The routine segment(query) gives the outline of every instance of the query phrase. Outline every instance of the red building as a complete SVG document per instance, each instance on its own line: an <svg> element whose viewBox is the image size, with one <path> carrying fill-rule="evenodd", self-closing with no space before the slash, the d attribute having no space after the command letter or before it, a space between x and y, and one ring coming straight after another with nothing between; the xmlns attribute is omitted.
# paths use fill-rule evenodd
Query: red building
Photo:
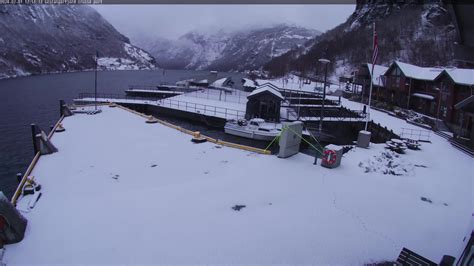
<svg viewBox="0 0 474 266"><path fill-rule="evenodd" d="M473 126L474 114L467 109L456 108L455 106L474 95L474 69L465 69L453 68L444 70L435 80L440 89L440 96L438 100L439 109L436 117L440 118L446 122L461 136L470 136Z"/></svg>
<svg viewBox="0 0 474 266"><path fill-rule="evenodd" d="M386 101L392 104L403 108L407 108L429 116L436 117L438 112L438 104L439 88L435 81L436 77L444 70L440 68L433 68L421 67L397 61L395 61L384 74L386 82Z"/></svg>
<svg viewBox="0 0 474 266"><path fill-rule="evenodd" d="M446 68L439 68L421 67L397 61L394 61L384 74L385 78L385 97L380 97L386 102L403 108L407 108L434 118L438 118L442 120L457 134L461 136L470 136L472 132L472 127L474 114L467 108L455 108L455 106L473 95L474 95L474 69ZM371 97L377 96L374 92Z"/></svg>

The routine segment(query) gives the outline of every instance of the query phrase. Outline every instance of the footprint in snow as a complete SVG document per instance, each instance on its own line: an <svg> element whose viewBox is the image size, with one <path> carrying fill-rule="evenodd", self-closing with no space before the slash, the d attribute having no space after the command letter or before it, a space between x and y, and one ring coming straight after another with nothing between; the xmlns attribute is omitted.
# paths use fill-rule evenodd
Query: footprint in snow
<svg viewBox="0 0 474 266"><path fill-rule="evenodd" d="M421 197L421 200L427 202L432 203L434 202L430 199L425 197Z"/></svg>
<svg viewBox="0 0 474 266"><path fill-rule="evenodd" d="M247 206L245 205L236 205L232 207L231 208L235 211L239 211Z"/></svg>

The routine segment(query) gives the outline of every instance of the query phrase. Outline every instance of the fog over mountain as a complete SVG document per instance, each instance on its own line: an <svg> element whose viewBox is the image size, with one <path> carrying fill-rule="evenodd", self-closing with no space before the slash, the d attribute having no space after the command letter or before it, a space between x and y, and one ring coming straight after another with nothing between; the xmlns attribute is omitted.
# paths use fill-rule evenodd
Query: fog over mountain
<svg viewBox="0 0 474 266"><path fill-rule="evenodd" d="M257 69L273 58L298 47L326 30L330 29L345 20L353 10L356 5L134 5L112 6L94 6L103 16L123 33L130 38L132 43L150 52L157 60L158 65L165 68L190 69L211 69L224 71Z"/></svg>
<svg viewBox="0 0 474 266"><path fill-rule="evenodd" d="M145 35L141 38L135 40L134 44L150 52L157 60L159 66L164 68L181 69L194 69L199 70L206 69L223 71L246 70L258 69L273 58L304 44L309 40L320 34L318 30L312 30L292 25L281 24L274 26L256 29L230 32L224 30L220 30L213 33L208 33L200 31L191 31L185 34L176 40L161 38L155 39Z"/></svg>
<svg viewBox="0 0 474 266"><path fill-rule="evenodd" d="M354 10L356 4L310 5L229 5L224 5L96 5L92 6L123 34L130 38L132 43L136 37L145 35L155 38L160 37L174 40L191 31L198 31L202 33L211 34L222 29L226 31L248 30L274 26L280 24L288 24L315 30L324 31L331 29L346 20Z"/></svg>

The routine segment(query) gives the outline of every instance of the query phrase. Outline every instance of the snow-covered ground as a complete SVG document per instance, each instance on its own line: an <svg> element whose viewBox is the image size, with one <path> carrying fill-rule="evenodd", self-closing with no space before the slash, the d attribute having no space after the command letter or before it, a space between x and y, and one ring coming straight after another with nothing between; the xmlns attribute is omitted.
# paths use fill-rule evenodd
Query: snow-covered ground
<svg viewBox="0 0 474 266"><path fill-rule="evenodd" d="M28 196L19 200L18 206L29 221L25 238L22 242L8 246L3 260L7 265L28 264L218 264L331 264L350 265L396 259L402 247L406 247L436 262L445 254L458 256L463 246L462 240L468 229L472 211L472 159L450 147L449 143L433 137L433 143L424 143L420 151L410 151L396 158L389 158L383 145L371 144L370 149L353 149L346 154L339 169L327 169L313 164L313 158L302 153L284 160L270 155L262 155L209 143L193 144L190 136L159 124L146 124L143 118L118 108L103 107L103 112L97 115L78 114L63 120L66 132L54 134L52 140L60 152L41 157L32 174L43 185L42 196L33 210L27 210ZM391 169L396 163L409 170L407 174L391 175L377 169ZM231 208L236 205L246 205L239 212Z"/></svg>

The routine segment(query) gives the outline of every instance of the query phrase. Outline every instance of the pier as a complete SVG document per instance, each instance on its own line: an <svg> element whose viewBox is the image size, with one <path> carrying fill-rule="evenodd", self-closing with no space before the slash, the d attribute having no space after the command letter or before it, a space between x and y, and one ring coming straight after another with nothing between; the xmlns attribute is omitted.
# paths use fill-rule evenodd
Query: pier
<svg viewBox="0 0 474 266"><path fill-rule="evenodd" d="M463 168L471 159L451 149L449 143L439 142L423 145L422 150L405 155L426 167L409 171L422 171L423 175L397 177L365 173L360 164L384 151L384 144L371 144L370 150L355 148L345 155L343 166L334 170L313 165L313 157L301 154L285 159L210 142L194 144L190 134L161 123L146 124L147 116L125 108L100 105L102 112L94 115L79 113L61 120L65 131L53 134L50 139L59 152L35 158L36 164L29 173L42 187L43 195L32 209L28 205L32 195L20 195L16 206L28 220L28 228L22 242L8 246L3 260L7 265L37 263L46 264L129 263L173 264L182 263L252 263L292 262L296 253L303 263L333 263L348 264L397 257L403 247L407 246L434 261L439 261L443 254L457 250L465 230L456 223L469 221L470 215L470 179L469 175L449 176L449 169L439 168L444 160L435 152L443 148L446 156L454 158L452 167ZM342 242L346 248L343 256L332 255L331 250L338 250ZM420 201L420 196L429 196L434 203L430 204ZM426 245L427 239L436 239L439 245ZM409 218L410 226L403 223Z"/></svg>

